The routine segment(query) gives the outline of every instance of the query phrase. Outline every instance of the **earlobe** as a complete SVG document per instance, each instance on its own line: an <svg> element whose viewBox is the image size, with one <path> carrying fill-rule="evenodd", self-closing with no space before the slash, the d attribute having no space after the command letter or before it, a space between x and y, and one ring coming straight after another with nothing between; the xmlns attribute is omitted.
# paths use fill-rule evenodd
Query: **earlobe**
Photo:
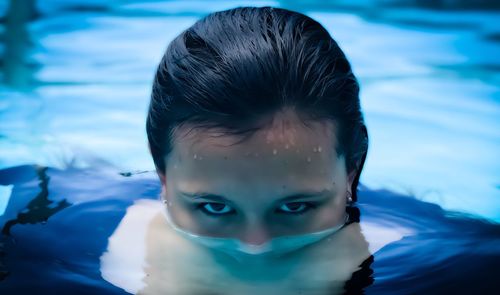
<svg viewBox="0 0 500 295"><path fill-rule="evenodd" d="M349 189L347 192L347 198L346 203L349 205L353 203L352 194Z"/></svg>

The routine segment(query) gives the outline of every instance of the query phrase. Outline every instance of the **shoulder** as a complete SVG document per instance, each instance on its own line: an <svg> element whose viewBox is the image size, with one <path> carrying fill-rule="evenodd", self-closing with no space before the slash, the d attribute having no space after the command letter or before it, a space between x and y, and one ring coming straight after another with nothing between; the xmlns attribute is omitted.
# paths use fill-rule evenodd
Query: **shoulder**
<svg viewBox="0 0 500 295"><path fill-rule="evenodd" d="M144 279L146 275L144 269L146 258L146 238L150 224L156 216L160 213L161 207L158 201L150 200L138 200L132 206L128 207L125 215L109 239L108 245L106 250L100 258L100 271L104 279L109 282L124 289L128 292L136 294L139 290L145 287ZM123 269L127 270L125 273Z"/></svg>

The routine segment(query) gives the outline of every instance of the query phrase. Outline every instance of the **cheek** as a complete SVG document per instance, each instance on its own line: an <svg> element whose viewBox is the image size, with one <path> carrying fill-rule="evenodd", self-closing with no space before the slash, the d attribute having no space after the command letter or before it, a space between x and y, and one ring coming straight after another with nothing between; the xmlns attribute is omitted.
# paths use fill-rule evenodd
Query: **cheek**
<svg viewBox="0 0 500 295"><path fill-rule="evenodd" d="M195 231L199 222L194 214L193 209L189 205L184 202L167 197L167 210L169 210L170 215L174 223L179 227L186 230L191 231Z"/></svg>
<svg viewBox="0 0 500 295"><path fill-rule="evenodd" d="M175 224L183 228L190 225L192 223L189 211L190 211L183 200L178 198L173 189L172 186L168 184L162 188L161 196L164 201L167 210L168 210Z"/></svg>
<svg viewBox="0 0 500 295"><path fill-rule="evenodd" d="M324 225L328 225L332 226L343 220L346 209L346 202L345 197L342 192L338 193L329 203L324 206L320 212L318 212L318 222Z"/></svg>

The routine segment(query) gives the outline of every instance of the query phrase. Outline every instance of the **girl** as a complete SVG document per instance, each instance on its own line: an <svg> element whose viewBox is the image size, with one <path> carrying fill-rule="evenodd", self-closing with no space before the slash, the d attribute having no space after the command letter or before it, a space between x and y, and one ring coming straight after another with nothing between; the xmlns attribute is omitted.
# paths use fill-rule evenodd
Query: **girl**
<svg viewBox="0 0 500 295"><path fill-rule="evenodd" d="M146 233L147 265L144 293L156 293L166 289L175 294L293 294L299 292L329 294L342 292L344 283L370 254L351 205L356 201L356 190L368 147L368 138L358 97L359 87L346 56L329 34L318 22L300 13L269 7L241 7L210 14L184 31L170 43L157 69L147 121L147 132L150 150L162 185L161 199L165 205L151 222Z"/></svg>

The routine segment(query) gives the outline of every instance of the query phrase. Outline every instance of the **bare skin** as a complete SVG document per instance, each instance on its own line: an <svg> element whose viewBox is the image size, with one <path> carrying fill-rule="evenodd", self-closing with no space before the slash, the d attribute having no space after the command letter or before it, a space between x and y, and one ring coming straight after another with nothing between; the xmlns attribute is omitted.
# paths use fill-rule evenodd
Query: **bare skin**
<svg viewBox="0 0 500 295"><path fill-rule="evenodd" d="M341 294L344 284L359 267L358 266L370 255L367 243L362 234L358 223L352 223L337 233L311 246L280 259L248 264L240 264L228 256L218 255L182 238L165 223L164 217L158 214L151 222L146 239L147 243L146 260L148 266L144 270L147 275L143 280L146 285L138 294L240 294L244 295L269 294Z"/></svg>
<svg viewBox="0 0 500 295"><path fill-rule="evenodd" d="M273 117L267 127L260 130L243 142L237 143L238 138L213 130L191 129L189 125L177 129L175 143L166 163L166 174L159 173L162 185L162 196L175 224L183 230L203 236L236 238L249 244L259 245L274 237L303 234L322 230L341 224L345 216L346 197L357 171L346 171L345 158L336 154L336 125L329 121L315 121L304 124L293 110L285 109ZM258 261L243 264L226 255L218 253L186 240L175 232L166 222L162 215L158 214L149 225L146 241L147 276L144 280L146 286L139 294L330 294L341 293L343 284L369 255L368 246L357 223L350 224L335 234L314 244L277 259Z"/></svg>

